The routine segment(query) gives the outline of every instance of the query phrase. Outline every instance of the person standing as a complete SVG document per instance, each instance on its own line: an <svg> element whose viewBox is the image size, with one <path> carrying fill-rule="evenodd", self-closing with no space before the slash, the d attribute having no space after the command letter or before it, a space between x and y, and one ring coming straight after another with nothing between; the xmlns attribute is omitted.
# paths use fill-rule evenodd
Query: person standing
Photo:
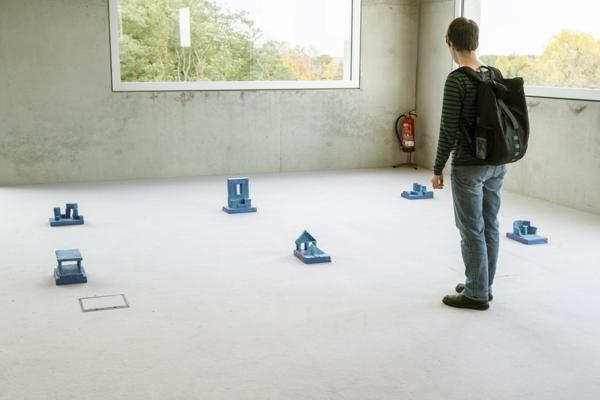
<svg viewBox="0 0 600 400"><path fill-rule="evenodd" d="M499 225L497 217L501 201L500 193L506 172L506 165L493 166L487 165L475 157L465 137L475 128L477 114L477 92L478 82L459 70L450 72L445 82L440 130L432 183L434 189L444 189L443 171L451 152L453 153L451 180L454 208L455 222L461 237L461 248L465 269L466 281L456 286L456 294L448 295L443 298L443 303L452 307L485 310L489 308L499 251ZM453 59L460 67L470 68L478 72L485 79L490 78L490 70L479 59L476 53L479 42L479 27L474 21L461 17L452 21L447 30L446 41ZM494 68L494 74L502 74Z"/></svg>

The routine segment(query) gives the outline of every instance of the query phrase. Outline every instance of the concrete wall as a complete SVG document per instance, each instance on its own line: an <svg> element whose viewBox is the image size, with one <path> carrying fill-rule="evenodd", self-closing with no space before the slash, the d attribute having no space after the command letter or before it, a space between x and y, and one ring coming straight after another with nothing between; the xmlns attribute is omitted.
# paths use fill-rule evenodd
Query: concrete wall
<svg viewBox="0 0 600 400"><path fill-rule="evenodd" d="M434 163L442 105L442 99L443 89L446 77L451 70L452 62L451 57L444 40L447 24L454 12L454 0L434 1L423 0L420 5L417 87L417 109L419 116L416 123L417 139L416 161L420 165L432 168Z"/></svg>
<svg viewBox="0 0 600 400"><path fill-rule="evenodd" d="M389 166L402 159L392 128L396 114L414 107L415 99L418 11L418 0L363 0L361 90L207 92L111 93L107 0L0 0L0 185L125 179L136 178Z"/></svg>
<svg viewBox="0 0 600 400"><path fill-rule="evenodd" d="M590 102L554 99L528 98L531 127L530 147L525 158L511 167L504 187L512 191L590 212L600 213L600 102ZM423 0L420 8L417 107L419 111L417 160L419 164L431 168L435 158L444 81L450 70L451 59L443 39L448 24L454 16L454 0L431 1Z"/></svg>
<svg viewBox="0 0 600 400"><path fill-rule="evenodd" d="M510 173L506 183L506 189L530 196L547 200L575 208L600 214L600 102L569 101L554 99L528 98L528 103L532 128L528 153L522 161L510 166Z"/></svg>

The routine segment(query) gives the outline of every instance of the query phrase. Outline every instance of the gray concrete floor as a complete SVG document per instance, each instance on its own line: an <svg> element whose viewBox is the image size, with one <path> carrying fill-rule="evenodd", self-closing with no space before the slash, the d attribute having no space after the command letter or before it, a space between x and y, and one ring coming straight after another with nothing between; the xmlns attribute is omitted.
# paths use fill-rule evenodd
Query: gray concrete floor
<svg viewBox="0 0 600 400"><path fill-rule="evenodd" d="M600 399L600 260L600 216L588 214L506 192L501 213L502 231L509 231L513 219L528 218L551 238L548 246L529 247L503 239L494 301L487 312L449 309L439 301L463 276L457 233L454 227L450 189L437 193L434 201L412 202L399 197L415 180L428 184L430 173L404 169L251 176L251 195L259 213L231 216L220 211L226 200L225 177L73 185L0 188L2 216L0 274L0 400L56 399L158 399L298 400L337 399ZM53 283L54 249L80 248L89 277L89 284L57 287ZM330 265L305 266L292 256L293 240L307 228L334 259ZM78 201L87 225L52 229L46 225L53 208L68 201ZM125 293L132 307L127 309L81 313L79 297Z"/></svg>

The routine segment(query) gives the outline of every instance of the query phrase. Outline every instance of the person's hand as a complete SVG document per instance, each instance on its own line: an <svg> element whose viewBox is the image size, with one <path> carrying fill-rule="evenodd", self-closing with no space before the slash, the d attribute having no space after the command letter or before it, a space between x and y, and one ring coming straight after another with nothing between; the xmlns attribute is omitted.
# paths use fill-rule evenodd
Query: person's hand
<svg viewBox="0 0 600 400"><path fill-rule="evenodd" d="M444 183L443 174L441 175L434 175L432 179L432 185L434 189L443 189L444 187Z"/></svg>

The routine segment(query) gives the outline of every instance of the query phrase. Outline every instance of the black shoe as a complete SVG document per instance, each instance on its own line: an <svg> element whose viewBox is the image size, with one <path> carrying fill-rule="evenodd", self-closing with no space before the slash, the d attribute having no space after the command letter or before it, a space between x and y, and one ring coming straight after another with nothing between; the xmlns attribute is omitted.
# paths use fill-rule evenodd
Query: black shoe
<svg viewBox="0 0 600 400"><path fill-rule="evenodd" d="M479 310L486 310L490 307L488 301L482 300L473 300L468 298L461 294L455 295L448 295L443 298L443 303L449 306L459 308L465 308Z"/></svg>
<svg viewBox="0 0 600 400"><path fill-rule="evenodd" d="M464 283L461 283L457 284L455 289L457 293L461 293L463 292L465 287ZM490 293L488 296L488 301L492 301L493 299L493 295Z"/></svg>

